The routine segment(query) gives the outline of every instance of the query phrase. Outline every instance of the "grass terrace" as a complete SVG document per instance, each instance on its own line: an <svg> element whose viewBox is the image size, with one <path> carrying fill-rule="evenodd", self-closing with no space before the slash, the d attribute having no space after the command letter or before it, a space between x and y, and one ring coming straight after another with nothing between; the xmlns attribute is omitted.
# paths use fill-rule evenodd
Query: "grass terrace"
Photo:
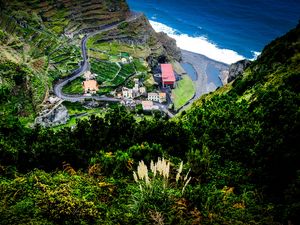
<svg viewBox="0 0 300 225"><path fill-rule="evenodd" d="M109 62L100 61L93 59L92 59L90 63L91 65L91 72L97 74L97 81L99 84L104 83L104 82L113 80L117 75L121 69L119 65L118 67L118 64Z"/></svg>
<svg viewBox="0 0 300 225"><path fill-rule="evenodd" d="M87 47L89 50L89 54L91 55L100 56L104 57L100 53L110 56L110 59L113 59L113 57L118 56L123 52L127 53L135 58L146 58L151 52L151 50L142 46L134 45L130 45L122 43L115 41L109 42L105 42L101 40L103 38L103 34L99 34L92 37L90 37L87 43Z"/></svg>
<svg viewBox="0 0 300 225"><path fill-rule="evenodd" d="M62 90L64 92L62 93L69 94L82 94L84 93L83 84L82 86L83 78L79 77L81 78L78 78L64 86Z"/></svg>
<svg viewBox="0 0 300 225"><path fill-rule="evenodd" d="M173 89L172 94L174 106L175 110L177 110L183 106L194 96L195 92L195 87L190 77L186 75L183 75L181 80L177 82L177 85L175 89Z"/></svg>
<svg viewBox="0 0 300 225"><path fill-rule="evenodd" d="M115 63L99 61L95 60L91 60L91 72L97 74L97 78L96 79L98 83L104 87L106 87L110 86L115 87L120 85L126 81L126 79L135 74L136 72L134 63L132 63L121 65Z"/></svg>

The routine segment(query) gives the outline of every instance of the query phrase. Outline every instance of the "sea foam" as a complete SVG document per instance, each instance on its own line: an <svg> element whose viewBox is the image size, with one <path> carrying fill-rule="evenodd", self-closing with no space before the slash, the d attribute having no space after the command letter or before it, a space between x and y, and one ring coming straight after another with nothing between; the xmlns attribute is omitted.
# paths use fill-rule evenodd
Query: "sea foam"
<svg viewBox="0 0 300 225"><path fill-rule="evenodd" d="M161 23L155 21L149 20L152 26L156 32L163 32L167 34L176 40L177 44L181 49L201 54L206 56L214 60L228 64L234 63L240 60L245 59L245 57L232 50L219 48L216 44L212 43L205 37L200 36L198 37L193 37L186 34L183 34L173 28ZM256 58L259 53L257 52L253 53Z"/></svg>

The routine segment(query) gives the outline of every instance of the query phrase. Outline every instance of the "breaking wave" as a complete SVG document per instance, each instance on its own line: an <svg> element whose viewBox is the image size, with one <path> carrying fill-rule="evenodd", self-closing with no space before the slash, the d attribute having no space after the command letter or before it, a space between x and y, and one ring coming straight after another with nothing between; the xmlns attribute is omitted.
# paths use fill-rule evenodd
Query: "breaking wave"
<svg viewBox="0 0 300 225"><path fill-rule="evenodd" d="M150 22L155 31L159 32L163 32L167 34L176 40L177 44L181 49L201 54L206 56L214 60L228 64L234 63L240 60L245 59L245 57L232 50L220 48L215 44L211 42L205 37L201 36L195 37L190 36L186 34L183 34L177 30L164 24L150 20ZM261 53L257 52L253 52L253 59L257 57Z"/></svg>

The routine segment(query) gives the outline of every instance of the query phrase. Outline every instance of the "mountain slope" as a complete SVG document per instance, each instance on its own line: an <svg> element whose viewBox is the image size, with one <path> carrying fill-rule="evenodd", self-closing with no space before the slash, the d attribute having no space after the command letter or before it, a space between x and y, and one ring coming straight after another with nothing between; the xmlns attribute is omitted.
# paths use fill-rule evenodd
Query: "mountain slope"
<svg viewBox="0 0 300 225"><path fill-rule="evenodd" d="M84 0L80 1L71 0L43 1L42 2L33 0L29 1L16 1L2 1L6 12L7 13L19 19L23 19L23 15L26 14L33 15L32 20L36 19L41 20L46 28L58 34L66 32L80 31L86 29L90 29L99 26L123 20L125 19L129 11L127 4L124 0L96 0L88 1Z"/></svg>
<svg viewBox="0 0 300 225"><path fill-rule="evenodd" d="M205 96L197 102L191 110L181 117L186 122L186 126L190 128L197 138L198 146L204 146L221 157L221 163L231 160L237 161L249 169L249 175L252 182L259 185L262 189L266 198L276 203L280 202L284 205L278 206L277 210L284 208L285 216L296 219L296 213L299 208L299 193L295 190L299 176L300 167L298 163L300 158L298 143L300 135L300 24L297 27L282 37L278 38L265 47L259 59L254 62L245 72L243 76L212 94Z"/></svg>
<svg viewBox="0 0 300 225"><path fill-rule="evenodd" d="M47 28L39 29L33 24L27 29L21 28L14 22L12 27L7 25L12 18L6 18L5 23L2 18L1 49L1 101L11 106L4 105L0 121L0 224L163 224L266 224L270 225L289 224L299 224L300 181L299 154L298 141L300 137L300 108L299 79L300 25L285 35L270 43L264 50L260 58L249 67L240 78L197 101L192 108L177 118L171 120L157 115L151 120L145 118L139 121L123 107L114 106L102 117L91 116L89 119L78 121L75 127L58 130L38 127L31 129L24 127L17 118L24 114L24 107L13 107L22 104L22 99L32 102L31 94L35 89L33 85L39 70L46 70L43 63L34 63L47 55L42 40L56 34ZM69 47L68 39L62 38L52 41ZM61 64L50 63L54 59L49 56L49 65L62 65L70 58L58 60ZM154 163L159 158L161 172L155 173ZM19 96L19 104L10 99ZM6 112L7 107L13 108L10 112ZM133 37L122 30L128 38ZM81 106L73 105L75 111ZM65 74L58 73L56 78Z"/></svg>

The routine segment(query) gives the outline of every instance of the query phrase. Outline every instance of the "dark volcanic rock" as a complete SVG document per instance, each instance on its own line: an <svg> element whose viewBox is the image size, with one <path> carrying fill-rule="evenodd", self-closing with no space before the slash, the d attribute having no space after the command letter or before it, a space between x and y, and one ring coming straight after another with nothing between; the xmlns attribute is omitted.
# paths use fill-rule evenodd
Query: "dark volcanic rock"
<svg viewBox="0 0 300 225"><path fill-rule="evenodd" d="M170 56L177 61L181 61L182 59L181 51L180 48L178 48L176 44L176 40L170 37L165 33L161 32L159 32L158 34L157 32L157 37L160 42L161 43L168 54Z"/></svg>
<svg viewBox="0 0 300 225"><path fill-rule="evenodd" d="M229 69L228 82L228 83L232 81L238 77L242 75L245 70L251 63L252 62L246 59L239 61L230 65Z"/></svg>
<svg viewBox="0 0 300 225"><path fill-rule="evenodd" d="M175 39L171 38L167 34L163 33L158 33L154 30L146 17L143 15L134 20L128 23L124 23L124 27L121 26L115 29L111 30L101 39L99 39L99 42L116 40L128 44L133 44L137 45L146 46L150 49L150 53L147 57L147 60L153 70L160 63L168 62L176 60L177 61L181 61L181 57L182 57L180 49L177 47Z"/></svg>

